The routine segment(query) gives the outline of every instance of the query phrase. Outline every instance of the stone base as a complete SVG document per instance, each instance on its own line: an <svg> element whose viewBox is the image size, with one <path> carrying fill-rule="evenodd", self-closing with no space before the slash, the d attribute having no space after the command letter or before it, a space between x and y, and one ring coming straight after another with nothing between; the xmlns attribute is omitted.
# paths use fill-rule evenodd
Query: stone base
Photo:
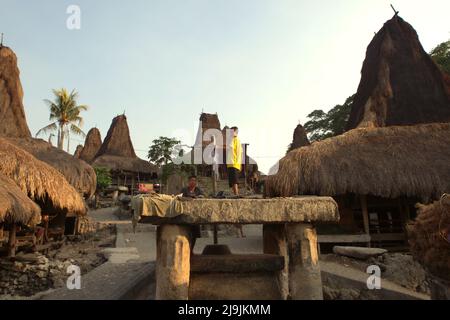
<svg viewBox="0 0 450 320"><path fill-rule="evenodd" d="M189 295L189 300L282 300L282 296L279 288L275 273L217 273L199 274L193 273L190 280Z"/></svg>

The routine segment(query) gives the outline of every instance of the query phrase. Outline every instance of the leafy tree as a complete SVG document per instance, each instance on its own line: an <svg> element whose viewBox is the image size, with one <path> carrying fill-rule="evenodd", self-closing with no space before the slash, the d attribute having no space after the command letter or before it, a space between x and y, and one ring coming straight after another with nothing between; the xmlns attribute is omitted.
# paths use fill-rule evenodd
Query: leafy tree
<svg viewBox="0 0 450 320"><path fill-rule="evenodd" d="M329 111L327 113L322 110L315 110L308 115L309 120L304 126L306 131L308 132L310 141L318 141L344 133L345 129L352 107L355 94L347 99L343 105L337 105Z"/></svg>
<svg viewBox="0 0 450 320"><path fill-rule="evenodd" d="M37 132L36 136L49 131L58 131L57 141L58 147L61 151L64 147L64 142L66 135L68 139L67 150L69 152L70 133L71 133L85 137L85 133L80 128L83 122L83 119L80 115L81 111L85 111L89 108L85 105L77 105L78 94L74 89L70 93L65 89L63 88L59 90L52 90L56 100L52 101L47 99L43 101L48 105L50 112L50 121L55 121L41 129Z"/></svg>
<svg viewBox="0 0 450 320"><path fill-rule="evenodd" d="M101 167L94 167L95 172L97 177L97 189L102 190L103 190L112 184L112 178L110 172L111 171L107 168Z"/></svg>
<svg viewBox="0 0 450 320"><path fill-rule="evenodd" d="M182 142L174 138L162 137L158 139L153 140L153 143L149 150L148 155L148 159L152 162L159 166L166 165L169 163L172 163L172 157L175 151L175 147Z"/></svg>
<svg viewBox="0 0 450 320"><path fill-rule="evenodd" d="M434 61L440 66L442 70L448 74L450 74L450 40L440 44L435 48L431 51L431 56Z"/></svg>

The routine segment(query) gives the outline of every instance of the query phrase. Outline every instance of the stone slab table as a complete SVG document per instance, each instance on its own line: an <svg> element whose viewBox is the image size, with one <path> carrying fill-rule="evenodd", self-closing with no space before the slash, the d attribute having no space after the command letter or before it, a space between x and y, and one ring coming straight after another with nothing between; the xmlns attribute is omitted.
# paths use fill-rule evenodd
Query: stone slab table
<svg viewBox="0 0 450 320"><path fill-rule="evenodd" d="M205 299L205 292L211 292L210 298L215 299L223 298L274 299L314 300L323 299L320 268L318 258L317 237L314 225L318 223L334 223L339 221L338 204L330 197L319 197L306 197L258 199L173 199L168 207L157 212L141 208L151 208L150 197L133 198L133 209L142 211L134 213L140 216L140 222L157 225L156 299L167 300L185 300L193 298ZM207 224L263 224L263 232L264 254L249 256L230 255L201 257L193 255L193 246L195 239L193 227ZM214 289L227 291L222 294L212 293ZM198 275L204 270L203 278ZM252 292L252 282L256 286ZM268 278L267 272L273 276ZM270 283L269 278L275 280ZM227 279L226 283L220 279Z"/></svg>

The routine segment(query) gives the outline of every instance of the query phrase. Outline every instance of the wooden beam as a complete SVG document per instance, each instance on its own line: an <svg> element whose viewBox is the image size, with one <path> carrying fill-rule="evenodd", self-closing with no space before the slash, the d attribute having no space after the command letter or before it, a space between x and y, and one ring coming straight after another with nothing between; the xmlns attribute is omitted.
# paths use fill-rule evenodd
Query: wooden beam
<svg viewBox="0 0 450 320"><path fill-rule="evenodd" d="M363 215L364 231L365 233L370 236L369 217L367 202L367 196L365 195L361 195L360 198L362 214ZM368 246L370 247L370 242L368 242Z"/></svg>
<svg viewBox="0 0 450 320"><path fill-rule="evenodd" d="M369 237L373 240L371 241L402 241L406 240L406 236L405 233L382 233L380 234L373 234Z"/></svg>
<svg viewBox="0 0 450 320"><path fill-rule="evenodd" d="M16 225L15 223L11 225L9 233L8 250L8 257L12 257L11 258L15 257L16 249Z"/></svg>
<svg viewBox="0 0 450 320"><path fill-rule="evenodd" d="M371 235L365 234L356 234L354 235L350 234L346 234L344 235L318 235L318 242L321 243L366 243L371 241Z"/></svg>

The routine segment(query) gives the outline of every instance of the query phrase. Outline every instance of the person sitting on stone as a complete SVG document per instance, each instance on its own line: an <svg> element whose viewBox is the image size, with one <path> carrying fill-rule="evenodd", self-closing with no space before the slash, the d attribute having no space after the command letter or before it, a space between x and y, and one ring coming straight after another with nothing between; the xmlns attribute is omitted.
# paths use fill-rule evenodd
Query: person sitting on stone
<svg viewBox="0 0 450 320"><path fill-rule="evenodd" d="M182 192L182 197L191 198L200 198L205 196L202 190L198 187L197 186L197 178L195 175L191 175L193 176L190 176L188 182L188 186L182 189L181 194Z"/></svg>

